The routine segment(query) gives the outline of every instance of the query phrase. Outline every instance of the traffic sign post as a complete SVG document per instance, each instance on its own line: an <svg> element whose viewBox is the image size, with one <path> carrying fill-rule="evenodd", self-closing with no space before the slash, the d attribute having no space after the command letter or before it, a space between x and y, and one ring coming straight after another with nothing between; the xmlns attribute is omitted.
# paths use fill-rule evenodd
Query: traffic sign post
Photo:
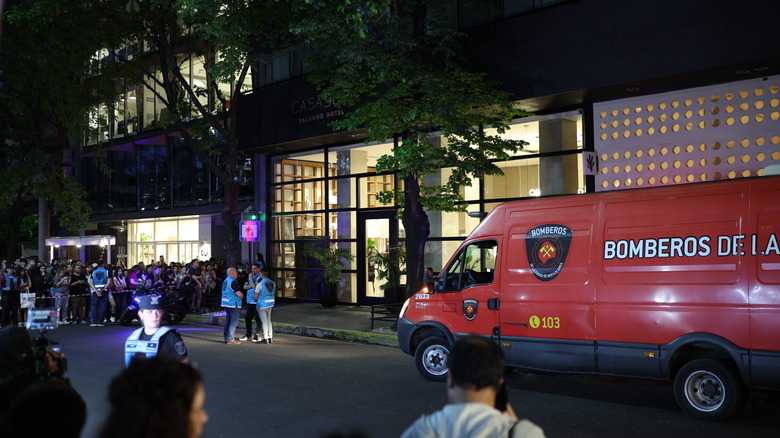
<svg viewBox="0 0 780 438"><path fill-rule="evenodd" d="M247 220L243 221L240 221L239 229L239 233L240 241L245 242L257 242L261 239L259 239L261 228L261 222L257 220Z"/></svg>

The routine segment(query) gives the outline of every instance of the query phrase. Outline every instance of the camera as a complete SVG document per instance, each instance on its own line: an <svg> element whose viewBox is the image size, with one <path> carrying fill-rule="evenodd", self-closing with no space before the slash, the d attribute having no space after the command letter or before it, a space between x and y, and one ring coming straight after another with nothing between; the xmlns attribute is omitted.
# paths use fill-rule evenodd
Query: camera
<svg viewBox="0 0 780 438"><path fill-rule="evenodd" d="M38 308L36 309L29 309L27 325L27 330L37 330L41 333L33 339L33 355L36 365L35 364L36 373L45 378L67 381L64 377L64 374L67 370L67 362L62 352L61 344L55 342L46 337L46 331L58 328L57 308Z"/></svg>
<svg viewBox="0 0 780 438"><path fill-rule="evenodd" d="M28 318L26 328L29 330L36 330L43 331L55 329L58 325L57 310L53 308L36 308L28 310Z"/></svg>

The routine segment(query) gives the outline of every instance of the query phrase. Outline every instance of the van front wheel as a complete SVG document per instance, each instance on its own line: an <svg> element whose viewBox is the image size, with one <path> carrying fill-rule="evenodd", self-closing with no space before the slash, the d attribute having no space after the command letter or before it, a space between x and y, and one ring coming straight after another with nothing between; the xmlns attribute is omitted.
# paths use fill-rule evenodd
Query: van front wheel
<svg viewBox="0 0 780 438"><path fill-rule="evenodd" d="M438 336L433 336L426 339L419 344L415 352L415 361L418 371L427 379L433 381L444 381L448 370L447 363L447 359L450 351L448 342L445 338Z"/></svg>
<svg viewBox="0 0 780 438"><path fill-rule="evenodd" d="M675 377L674 386L675 397L679 406L688 414L700 420L718 422L728 418L741 408L744 395L744 387L737 374L730 368L721 362L710 359L697 359L683 366Z"/></svg>

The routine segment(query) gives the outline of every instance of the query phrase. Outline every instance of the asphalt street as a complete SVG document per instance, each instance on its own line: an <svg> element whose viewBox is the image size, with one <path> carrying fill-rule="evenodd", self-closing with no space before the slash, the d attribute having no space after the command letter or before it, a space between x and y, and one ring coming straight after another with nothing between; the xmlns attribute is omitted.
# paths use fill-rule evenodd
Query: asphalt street
<svg viewBox="0 0 780 438"><path fill-rule="evenodd" d="M329 433L356 430L375 438L396 437L421 414L434 411L446 403L445 384L425 381L417 372L411 357L392 347L360 344L281 334L275 336L276 343L269 345L246 343L239 345L223 345L221 327L187 324L178 327L188 346L192 360L205 376L206 406L210 419L205 428L204 437L322 437ZM685 416L677 407L669 384L665 382L593 376L555 376L513 373L508 376L511 403L518 413L543 427L548 437L603 437L610 436L653 437L780 437L780 400L776 397L732 421L716 424L701 422ZM112 377L123 368L123 341L134 327L109 326L98 328L83 326L63 326L50 333L48 337L62 342L69 365L68 376L88 403L89 417L82 438L93 438L107 413L106 390Z"/></svg>

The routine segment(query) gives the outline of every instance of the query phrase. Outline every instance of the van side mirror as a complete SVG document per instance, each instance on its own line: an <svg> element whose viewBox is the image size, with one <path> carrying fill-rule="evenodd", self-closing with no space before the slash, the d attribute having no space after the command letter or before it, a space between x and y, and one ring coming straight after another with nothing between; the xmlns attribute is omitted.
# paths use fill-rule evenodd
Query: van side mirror
<svg viewBox="0 0 780 438"><path fill-rule="evenodd" d="M444 280L443 276L440 276L435 278L433 286L433 293L439 293L443 291L444 289Z"/></svg>

